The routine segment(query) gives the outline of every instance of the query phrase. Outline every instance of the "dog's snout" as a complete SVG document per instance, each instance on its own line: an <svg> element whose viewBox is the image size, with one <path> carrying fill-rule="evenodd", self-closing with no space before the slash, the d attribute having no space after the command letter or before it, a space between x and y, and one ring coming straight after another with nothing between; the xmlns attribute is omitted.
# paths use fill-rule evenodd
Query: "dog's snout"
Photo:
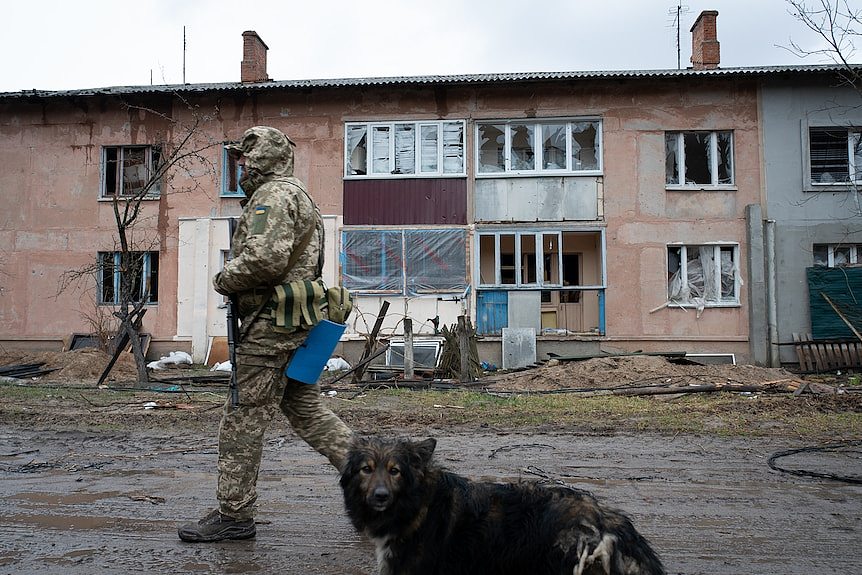
<svg viewBox="0 0 862 575"><path fill-rule="evenodd" d="M386 487L381 485L375 488L372 493L372 499L377 503L384 503L388 501L390 497L390 491Z"/></svg>

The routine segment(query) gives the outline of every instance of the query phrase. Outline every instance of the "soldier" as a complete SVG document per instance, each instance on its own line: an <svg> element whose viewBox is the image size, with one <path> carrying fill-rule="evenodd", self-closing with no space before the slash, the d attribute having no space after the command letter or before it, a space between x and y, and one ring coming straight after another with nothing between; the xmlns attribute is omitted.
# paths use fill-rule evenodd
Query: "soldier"
<svg viewBox="0 0 862 575"><path fill-rule="evenodd" d="M270 127L253 127L245 132L240 143L230 147L243 155L244 171L240 183L248 199L232 239L234 256L213 279L214 289L222 295L237 294L243 335L236 348L239 405L233 406L229 397L225 405L219 430L218 480L217 491L218 507L197 522L181 526L178 531L181 540L193 542L210 542L228 539L249 539L256 535L253 508L257 498L256 484L261 458L264 433L276 409L280 407L296 433L340 470L351 436L351 430L321 402L319 385L310 385L286 378L283 373L285 365L308 333L303 329L279 327L274 324L270 312L274 286L296 280L311 280L320 277L323 258L323 226L317 208L301 181L293 176L293 142L278 130ZM290 253L303 249L299 257Z"/></svg>

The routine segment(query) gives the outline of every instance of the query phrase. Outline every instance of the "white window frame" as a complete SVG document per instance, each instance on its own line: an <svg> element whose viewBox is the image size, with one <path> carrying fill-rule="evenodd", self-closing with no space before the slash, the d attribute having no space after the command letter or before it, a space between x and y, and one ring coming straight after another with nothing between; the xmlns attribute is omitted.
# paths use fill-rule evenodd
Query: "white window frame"
<svg viewBox="0 0 862 575"><path fill-rule="evenodd" d="M720 307L740 307L740 294L742 282L740 272L740 253L739 244L734 242L708 242L695 244L676 242L667 244L666 249L666 276L670 277L670 261L667 257L671 249L680 249L679 275L688 281L688 264L687 251L692 248L711 247L716 251L713 260L713 277L717 284L713 286L718 296L718 300L710 300L700 297L691 298L687 301L676 299L671 299L670 279L666 283L668 291L667 296L669 307L695 308ZM721 290L721 251L723 249L732 248L734 282L732 298L722 299Z"/></svg>
<svg viewBox="0 0 862 575"><path fill-rule="evenodd" d="M862 265L862 244L837 243L831 244L814 244L812 251L813 253L818 247L827 249L827 264L825 267L831 268ZM849 253L847 262L843 264L835 264L835 252L839 250L847 250ZM818 265L815 260L812 265Z"/></svg>
<svg viewBox="0 0 862 575"><path fill-rule="evenodd" d="M811 190L817 190L827 187L858 185L862 184L862 162L857 166L857 147L862 147L862 128L855 127L828 125L809 125L806 134L807 152L806 157L807 171L806 178ZM833 131L847 133L847 166L848 180L837 180L830 182L814 181L811 138L812 131ZM862 154L858 154L861 159Z"/></svg>
<svg viewBox="0 0 862 575"><path fill-rule="evenodd" d="M733 130L685 130L681 131L665 131L665 150L667 150L668 143L672 137L675 138L677 164L676 183L667 182L667 167L665 181L666 189L700 190L705 189L736 189L735 168L735 136ZM684 138L686 134L695 134L698 133L708 133L710 137L710 161L711 183L687 183L685 171L686 164ZM719 169L718 136L720 134L730 134L730 183L719 183Z"/></svg>
<svg viewBox="0 0 862 575"><path fill-rule="evenodd" d="M466 122L462 120L425 120L415 121L408 120L385 122L346 122L344 130L344 179L415 178L458 177L466 177ZM396 131L402 126L411 126L413 130L413 171L408 173L397 173L397 165L399 157L396 147ZM350 144L349 135L352 128L364 128L366 144L365 161L365 173L352 173L351 160L353 150L349 149ZM423 128L437 128L436 170L423 170L422 161L423 144L422 139ZM452 157L453 144L443 141L447 126L454 127L460 131L460 141L454 145L455 150L460 148L460 165L457 170L447 169L446 157ZM372 136L375 130L388 130L389 135L385 147L375 143ZM386 161L388 166L384 170L374 171L375 156L380 161Z"/></svg>
<svg viewBox="0 0 862 575"><path fill-rule="evenodd" d="M139 192L128 194L122 193L123 165L127 151L134 149L143 149L145 153L144 163L147 174L152 174L161 157L161 150L158 146L146 145L107 145L101 147L100 170L100 200L108 200L117 197L125 199L138 197ZM116 171L112 185L117 190L121 193L109 193L108 170L107 170L109 150L116 150ZM161 180L155 182L145 195L140 196L144 199L154 199L159 197L161 190Z"/></svg>
<svg viewBox="0 0 862 575"><path fill-rule="evenodd" d="M483 289L525 290L546 289L559 289L564 287L562 283L563 255L563 250L558 248L554 254L557 260L557 269L561 271L558 282L545 281L544 264L544 236L556 236L557 246L562 246L563 234L569 232L576 232L580 230L554 228L552 229L532 229L528 230L512 229L477 230L474 241L474 249L475 257L474 272L477 288ZM514 267L515 283L502 283L501 250L501 238L504 234L514 236L515 251L514 258ZM536 268L535 272L536 282L523 281L522 272L522 267L518 265L522 258L522 240L523 236L534 236ZM481 237L494 237L494 282L482 281L481 267L482 261ZM603 289L605 285L580 285L565 287L583 289Z"/></svg>
<svg viewBox="0 0 862 575"><path fill-rule="evenodd" d="M474 161L476 178L492 178L514 176L603 175L603 123L600 117L584 117L582 118L547 118L540 120L510 119L506 120L483 120L475 122L474 135ZM597 167L593 169L577 169L573 162L572 143L573 125L580 123L596 123L596 134L595 143ZM500 171L483 171L480 160L482 139L481 130L483 126L503 126L505 135L504 150L504 169ZM559 168L544 168L543 127L564 124L566 131L566 165ZM513 126L531 126L534 153L532 169L512 169L512 130Z"/></svg>

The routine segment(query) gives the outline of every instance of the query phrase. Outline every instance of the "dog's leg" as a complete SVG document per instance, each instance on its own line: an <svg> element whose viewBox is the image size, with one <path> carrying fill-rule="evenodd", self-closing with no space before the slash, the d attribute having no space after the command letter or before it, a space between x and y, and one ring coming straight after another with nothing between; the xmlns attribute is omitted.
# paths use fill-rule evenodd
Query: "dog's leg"
<svg viewBox="0 0 862 575"><path fill-rule="evenodd" d="M611 561L613 557L616 539L613 535L605 534L599 543L590 554L589 549L585 548L580 555L579 562L574 572L574 575L583 575L586 567L595 563L600 559L605 575L611 575Z"/></svg>

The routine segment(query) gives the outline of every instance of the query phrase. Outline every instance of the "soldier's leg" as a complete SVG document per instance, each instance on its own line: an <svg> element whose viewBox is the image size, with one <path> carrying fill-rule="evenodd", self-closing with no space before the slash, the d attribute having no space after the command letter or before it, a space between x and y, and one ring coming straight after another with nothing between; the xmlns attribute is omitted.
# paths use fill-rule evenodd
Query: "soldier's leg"
<svg viewBox="0 0 862 575"><path fill-rule="evenodd" d="M279 367L273 367L271 359L244 355L238 357L238 367L237 376L239 396L239 405L233 408L229 396L225 406L219 430L219 448L217 496L221 514L240 520L253 518L253 506L257 498L256 483L260 466L264 434L273 416L279 396L282 392L283 378Z"/></svg>
<svg viewBox="0 0 862 575"><path fill-rule="evenodd" d="M332 464L340 471L345 460L352 435L352 431L329 409L325 405L320 395L320 385L310 385L284 377L285 387L280 406L296 433L317 451L327 457Z"/></svg>

